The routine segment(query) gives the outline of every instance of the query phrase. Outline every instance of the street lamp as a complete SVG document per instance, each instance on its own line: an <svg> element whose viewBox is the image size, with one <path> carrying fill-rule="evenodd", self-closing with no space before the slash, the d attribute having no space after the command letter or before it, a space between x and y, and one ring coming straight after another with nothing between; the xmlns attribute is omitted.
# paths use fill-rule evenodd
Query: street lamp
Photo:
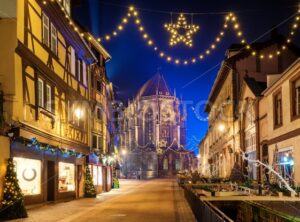
<svg viewBox="0 0 300 222"><path fill-rule="evenodd" d="M122 149L121 153L123 153L121 154L125 156L127 154L127 150L126 149Z"/></svg>
<svg viewBox="0 0 300 222"><path fill-rule="evenodd" d="M79 119L81 119L83 115L83 113L82 109L78 108L75 110L75 116Z"/></svg>
<svg viewBox="0 0 300 222"><path fill-rule="evenodd" d="M220 132L224 132L225 128L225 125L224 124L220 124L218 127L218 129Z"/></svg>

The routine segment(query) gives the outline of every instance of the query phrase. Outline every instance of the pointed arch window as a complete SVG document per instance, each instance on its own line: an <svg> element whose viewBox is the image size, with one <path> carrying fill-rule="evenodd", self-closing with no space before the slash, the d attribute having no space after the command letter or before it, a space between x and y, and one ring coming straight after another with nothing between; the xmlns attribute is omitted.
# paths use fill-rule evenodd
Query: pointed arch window
<svg viewBox="0 0 300 222"><path fill-rule="evenodd" d="M153 135L154 131L153 126L153 112L150 108L145 114L144 121L145 119L145 142L147 143L151 143L153 140Z"/></svg>

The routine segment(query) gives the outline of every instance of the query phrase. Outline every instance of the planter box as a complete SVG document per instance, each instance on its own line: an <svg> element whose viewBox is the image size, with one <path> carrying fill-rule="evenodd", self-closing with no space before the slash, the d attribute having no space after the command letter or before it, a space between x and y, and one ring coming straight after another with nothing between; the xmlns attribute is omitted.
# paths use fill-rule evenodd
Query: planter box
<svg viewBox="0 0 300 222"><path fill-rule="evenodd" d="M290 197L294 198L295 196L296 198L296 193L294 192L290 192Z"/></svg>
<svg viewBox="0 0 300 222"><path fill-rule="evenodd" d="M244 195L240 192L234 191L221 191L219 192L215 192L215 196L218 197L233 196L239 196Z"/></svg>
<svg viewBox="0 0 300 222"><path fill-rule="evenodd" d="M210 197L212 196L212 192L200 189L201 190L196 190L197 194L199 195L203 195L209 197Z"/></svg>
<svg viewBox="0 0 300 222"><path fill-rule="evenodd" d="M277 192L277 196L279 197L283 197L283 192Z"/></svg>

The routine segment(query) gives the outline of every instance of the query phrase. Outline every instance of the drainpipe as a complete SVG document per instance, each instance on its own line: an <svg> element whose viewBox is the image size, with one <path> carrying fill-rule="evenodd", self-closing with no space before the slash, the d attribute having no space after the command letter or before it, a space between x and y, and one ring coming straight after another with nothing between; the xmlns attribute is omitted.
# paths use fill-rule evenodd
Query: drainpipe
<svg viewBox="0 0 300 222"><path fill-rule="evenodd" d="M258 97L256 97L255 104L256 123L256 157L257 160L261 161L261 155L260 138L260 128L259 124L260 122L259 115L260 117L259 110L259 102L260 98ZM258 176L257 174L259 189L259 195L262 195L262 191L261 187L262 183L262 167L260 164L258 171Z"/></svg>

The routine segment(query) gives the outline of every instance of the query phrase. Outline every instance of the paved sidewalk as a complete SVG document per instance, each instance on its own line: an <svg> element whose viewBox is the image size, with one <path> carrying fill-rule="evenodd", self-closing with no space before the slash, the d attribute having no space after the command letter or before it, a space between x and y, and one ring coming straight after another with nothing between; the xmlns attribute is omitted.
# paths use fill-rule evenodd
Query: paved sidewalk
<svg viewBox="0 0 300 222"><path fill-rule="evenodd" d="M17 220L14 221L21 222L21 221L28 222L59 221L63 222L74 221L99 221L104 222L108 221L129 222L146 222L150 221L159 222L194 222L196 221L187 203L184 198L182 193L175 180L167 179L158 179L156 180L143 181L133 180L121 180L120 182L121 188L105 193L98 195L98 197L93 199L85 198L77 200L45 206L29 210L29 218Z"/></svg>

